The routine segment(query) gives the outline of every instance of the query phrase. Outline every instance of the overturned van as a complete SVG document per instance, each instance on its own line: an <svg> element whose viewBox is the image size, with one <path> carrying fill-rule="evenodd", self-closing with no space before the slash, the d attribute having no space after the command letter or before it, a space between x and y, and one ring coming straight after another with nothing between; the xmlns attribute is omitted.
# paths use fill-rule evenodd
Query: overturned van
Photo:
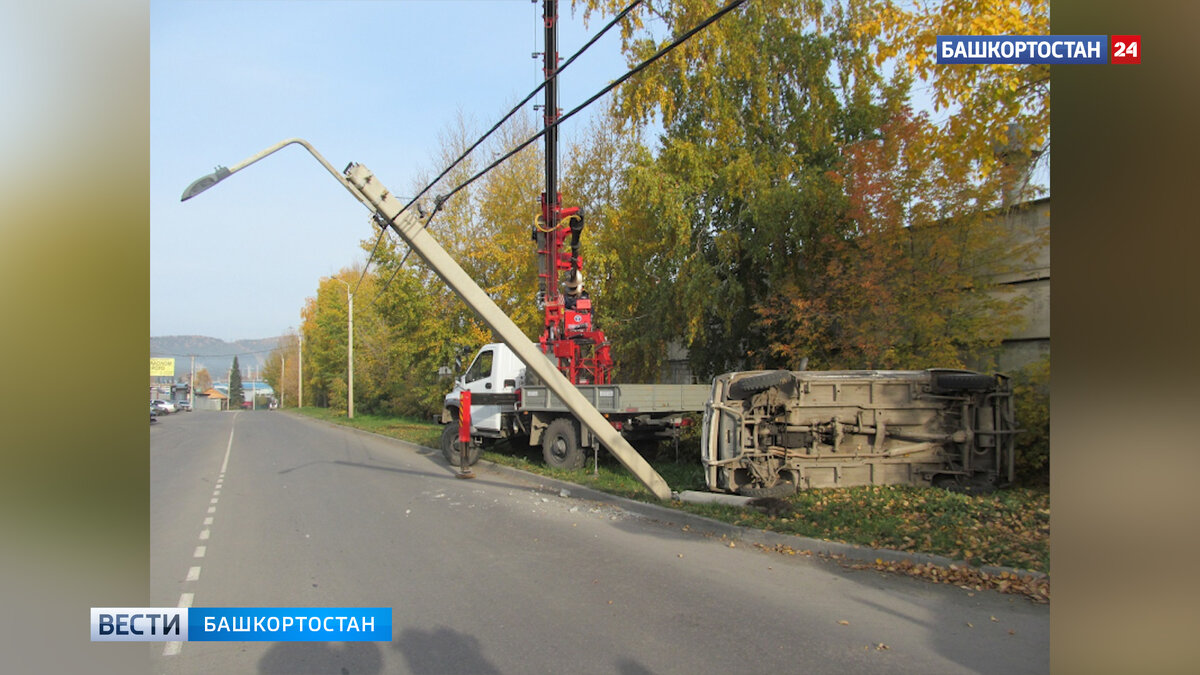
<svg viewBox="0 0 1200 675"><path fill-rule="evenodd" d="M715 378L704 416L701 449L708 489L757 497L789 495L799 489L869 485L938 485L970 492L985 491L1012 483L1014 452L1014 415L1011 384L1008 377L958 370L935 369L916 371L759 371L726 373Z"/></svg>

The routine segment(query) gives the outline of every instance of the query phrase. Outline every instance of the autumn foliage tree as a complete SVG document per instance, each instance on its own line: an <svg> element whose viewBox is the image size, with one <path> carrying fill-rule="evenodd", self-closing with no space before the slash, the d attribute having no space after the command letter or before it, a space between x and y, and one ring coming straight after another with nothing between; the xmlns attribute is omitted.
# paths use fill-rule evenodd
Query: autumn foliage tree
<svg viewBox="0 0 1200 675"><path fill-rule="evenodd" d="M863 0L854 32L861 39L873 43L876 65L895 60L927 85L935 110L947 116L939 131L940 152L969 156L975 162L976 180L991 181L997 190L1022 177L1011 174L1026 171L1030 163L1048 155L1050 144L1050 66L1043 64L937 66L935 52L937 35L1050 35L1049 0L972 0L901 2L894 0ZM1027 195L1031 188L1022 181L1019 187Z"/></svg>
<svg viewBox="0 0 1200 675"><path fill-rule="evenodd" d="M1006 170L1028 168L1019 158L1035 155L1048 119L1048 85L1039 69L977 69L958 77L933 72L920 54L933 32L954 33L945 16L1008 27L1041 25L1044 2L902 4L871 0L828 3L782 0L772 3L747 3L694 37L621 89L614 106L618 116L638 124L657 120L664 130L657 154L643 156L626 171L626 209L619 222L649 229L649 240L676 243L668 252L657 246L646 260L668 271L669 292L654 286L653 318L670 326L690 349L692 367L702 378L731 368L797 367L806 357L815 368L910 367L980 363L1013 319L1014 303L988 291L987 277L1000 271L1005 242L990 220L1014 181ZM722 4L706 0L645 3L622 37L631 63L646 58L666 42L662 34L678 35L713 13ZM911 112L914 82L930 88L949 120L938 124ZM587 12L614 13L624 2L593 0L581 3Z"/></svg>
<svg viewBox="0 0 1200 675"><path fill-rule="evenodd" d="M796 1L747 4L704 30L621 89L614 108L634 124L659 119L664 130L657 155L646 154L629 170L625 222L647 229L649 239L670 243L669 252L655 246L653 263L662 273L654 310L689 348L693 370L703 378L735 367L782 367L789 363L780 350L770 348L777 325L762 310L785 292L795 299L818 299L827 287L825 275L837 245L851 229L840 173L844 146L870 136L904 102L909 82L904 75L889 78L870 65L871 51L854 39L852 15L840 5ZM647 11L672 34L680 34L709 16L717 5L699 0L651 4ZM625 47L635 63L649 56L664 43L650 30L627 32ZM612 10L598 1L592 8Z"/></svg>
<svg viewBox="0 0 1200 675"><path fill-rule="evenodd" d="M846 145L840 178L847 201L846 217L850 226L845 236L832 242L830 256L823 269L819 295L785 291L767 299L759 309L765 324L772 328L770 350L790 365L807 355L821 368L887 368L962 367L974 364L996 347L1016 319L1020 300L1002 295L989 280L1013 266L1013 246L995 214L979 211L979 193L963 175L971 168L935 152L929 140L935 134L926 116L903 109L879 128L878 136Z"/></svg>
<svg viewBox="0 0 1200 675"><path fill-rule="evenodd" d="M284 405L296 406L299 401L297 386L298 370L296 366L298 335L293 333L282 337L278 345L268 356L263 368L263 378L274 390L277 401Z"/></svg>
<svg viewBox="0 0 1200 675"><path fill-rule="evenodd" d="M493 340L489 329L443 282L402 244L388 234L362 241L364 250L372 252L370 270L343 269L337 277L355 289L355 406L361 412L404 415L426 418L440 413L442 400L450 385L443 372L458 374L481 344ZM530 233L538 208L541 157L533 149L519 154L440 205L428 197L421 205L430 232L531 339L537 337L542 317L533 300L537 279ZM340 409L346 398L346 287L336 280L323 280L303 311L306 391L310 391L315 404ZM472 125L460 115L443 134L440 161L447 165L476 137ZM535 132L528 116L516 118L482 149L479 156L510 147ZM470 157L430 189L429 196L447 193L475 173L476 165Z"/></svg>
<svg viewBox="0 0 1200 675"><path fill-rule="evenodd" d="M1038 0L925 4L872 0L747 2L620 87L609 110L563 145L563 203L584 208L586 284L623 381L656 381L671 343L687 346L692 370L701 379L732 368L796 368L806 357L813 368L897 368L968 365L986 358L1013 318L1015 303L993 291L988 280L1011 252L992 220L1013 182L1007 173L1048 148L1048 81L1042 68L933 69L926 53L931 34L1005 29L1013 33L1044 32L1045 3ZM372 254L369 271L343 269L338 278L360 287L356 296L356 405L364 411L424 416L436 414L449 384L438 371L459 373L491 331L404 246L389 236L363 241ZM542 329L531 230L542 185L540 147L535 144L443 203L433 200L469 178L484 162L538 131L533 119L520 115L430 190L420 203L430 232L532 339ZM324 280L303 311L306 392L318 406L345 400L345 286ZM639 62L725 4L714 0L644 1L623 27L623 45L630 64ZM445 129L434 168L446 167L478 135L474 124L460 115ZM913 110L915 87L928 88L939 110L938 121ZM626 0L578 0L585 14L615 14Z"/></svg>
<svg viewBox="0 0 1200 675"><path fill-rule="evenodd" d="M202 393L207 391L212 388L212 379L207 369L203 368L196 372L196 378L193 387L193 391L196 393Z"/></svg>

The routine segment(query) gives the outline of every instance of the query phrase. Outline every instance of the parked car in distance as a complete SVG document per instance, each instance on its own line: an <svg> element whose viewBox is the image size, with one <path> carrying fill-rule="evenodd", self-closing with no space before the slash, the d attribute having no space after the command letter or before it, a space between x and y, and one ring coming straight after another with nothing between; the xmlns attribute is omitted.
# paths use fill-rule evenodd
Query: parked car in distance
<svg viewBox="0 0 1200 675"><path fill-rule="evenodd" d="M178 411L188 411L188 412L192 411L192 404L188 401L178 401L174 403L174 404Z"/></svg>
<svg viewBox="0 0 1200 675"><path fill-rule="evenodd" d="M176 407L168 401L162 400L154 400L150 403L153 407L157 408L160 414L168 414L176 412Z"/></svg>
<svg viewBox="0 0 1200 675"><path fill-rule="evenodd" d="M157 421L158 411L157 407L151 403L150 408L150 422L153 423Z"/></svg>

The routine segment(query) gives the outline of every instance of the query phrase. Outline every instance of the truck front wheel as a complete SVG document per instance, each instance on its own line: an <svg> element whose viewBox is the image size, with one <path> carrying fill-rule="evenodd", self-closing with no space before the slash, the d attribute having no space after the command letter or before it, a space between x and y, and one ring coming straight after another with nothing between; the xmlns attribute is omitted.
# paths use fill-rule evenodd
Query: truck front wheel
<svg viewBox="0 0 1200 675"><path fill-rule="evenodd" d="M553 421L544 432L542 442L544 459L549 466L556 468L570 470L581 468L584 464L586 457L583 449L579 447L578 434L574 423L571 419L561 418Z"/></svg>
<svg viewBox="0 0 1200 675"><path fill-rule="evenodd" d="M449 465L457 467L461 465L461 442L459 438L459 422L452 422L446 425L442 433L440 443L443 454ZM473 465L478 461L480 449L476 444L471 444L468 448L467 465Z"/></svg>

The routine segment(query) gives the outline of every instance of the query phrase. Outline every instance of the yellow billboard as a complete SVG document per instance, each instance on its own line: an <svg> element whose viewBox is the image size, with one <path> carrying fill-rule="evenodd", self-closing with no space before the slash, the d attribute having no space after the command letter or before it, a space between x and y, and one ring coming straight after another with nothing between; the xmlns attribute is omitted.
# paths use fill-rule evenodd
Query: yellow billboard
<svg viewBox="0 0 1200 675"><path fill-rule="evenodd" d="M150 358L150 376L174 376L175 372L175 358Z"/></svg>

